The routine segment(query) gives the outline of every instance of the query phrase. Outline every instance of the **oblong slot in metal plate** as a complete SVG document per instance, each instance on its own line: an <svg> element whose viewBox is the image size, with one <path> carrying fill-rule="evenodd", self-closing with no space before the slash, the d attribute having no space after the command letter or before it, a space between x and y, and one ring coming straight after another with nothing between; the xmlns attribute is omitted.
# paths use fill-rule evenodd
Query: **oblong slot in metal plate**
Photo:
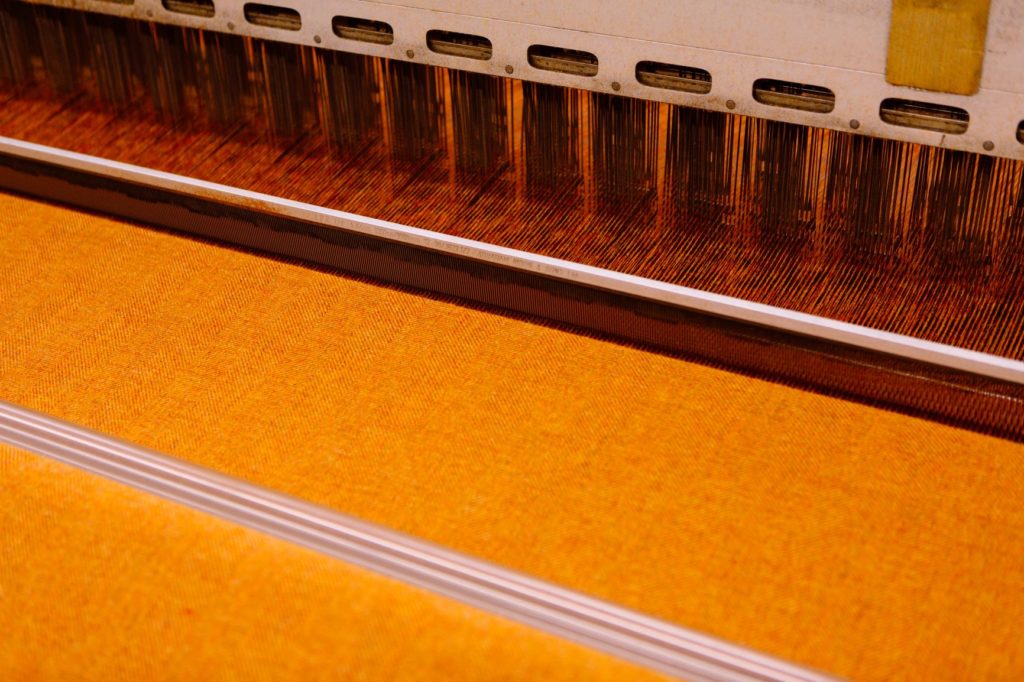
<svg viewBox="0 0 1024 682"><path fill-rule="evenodd" d="M646 86L658 88L700 94L705 94L711 91L712 79L710 72L698 68L651 61L641 61L636 66L635 73L637 81Z"/></svg>
<svg viewBox="0 0 1024 682"><path fill-rule="evenodd" d="M162 0L162 4L165 9L171 12L209 18L214 16L215 12L215 6L213 0Z"/></svg>
<svg viewBox="0 0 1024 682"><path fill-rule="evenodd" d="M879 111L880 119L889 124L926 130L947 134L962 134L967 131L969 123L969 115L966 110L956 107L902 99L891 98L882 101Z"/></svg>
<svg viewBox="0 0 1024 682"><path fill-rule="evenodd" d="M1018 142L1024 144L1024 121L1021 121L1017 127L1016 134L1016 138Z"/></svg>
<svg viewBox="0 0 1024 682"><path fill-rule="evenodd" d="M298 31L301 27L301 16L296 10L279 6L256 3L246 3L243 8L246 21L252 24L262 26L279 29Z"/></svg>
<svg viewBox="0 0 1024 682"><path fill-rule="evenodd" d="M528 48L528 60L531 66L538 69L589 77L597 76L598 71L598 58L592 53L583 51L544 45L533 45Z"/></svg>
<svg viewBox="0 0 1024 682"><path fill-rule="evenodd" d="M819 113L827 113L833 111L835 104L835 95L833 91L825 87L771 79L759 79L754 83L752 91L754 99L758 102L766 105Z"/></svg>
<svg viewBox="0 0 1024 682"><path fill-rule="evenodd" d="M362 42L385 45L391 45L394 41L393 27L385 22L361 18L342 16L335 16L332 20L333 32L340 38Z"/></svg>
<svg viewBox="0 0 1024 682"><path fill-rule="evenodd" d="M490 60L493 50L491 41L485 37L476 35L439 30L432 30L427 32L427 44L429 49L435 53L459 57L481 60Z"/></svg>

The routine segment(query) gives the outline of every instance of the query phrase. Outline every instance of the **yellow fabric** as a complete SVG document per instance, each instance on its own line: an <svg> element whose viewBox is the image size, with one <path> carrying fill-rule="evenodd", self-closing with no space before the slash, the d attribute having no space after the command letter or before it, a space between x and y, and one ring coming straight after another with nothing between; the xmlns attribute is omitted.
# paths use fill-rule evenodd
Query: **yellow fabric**
<svg viewBox="0 0 1024 682"><path fill-rule="evenodd" d="M308 269L15 198L0 198L0 397L297 495L758 649L855 679L1019 679L1024 673L1024 449L1008 442Z"/></svg>
<svg viewBox="0 0 1024 682"><path fill-rule="evenodd" d="M599 653L146 494L30 454L0 447L0 526L4 531L0 560L0 678L7 680L294 680L333 679L416 680L551 679L654 680L662 677Z"/></svg>

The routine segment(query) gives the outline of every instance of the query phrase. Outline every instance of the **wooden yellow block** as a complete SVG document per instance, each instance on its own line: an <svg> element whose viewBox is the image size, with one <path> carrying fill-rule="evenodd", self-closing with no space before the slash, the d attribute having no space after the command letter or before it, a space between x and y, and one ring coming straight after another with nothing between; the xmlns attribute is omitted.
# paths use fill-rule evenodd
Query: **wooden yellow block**
<svg viewBox="0 0 1024 682"><path fill-rule="evenodd" d="M889 83L945 93L966 95L975 94L979 90L984 54L990 0L893 0L892 20L889 39L886 78Z"/></svg>

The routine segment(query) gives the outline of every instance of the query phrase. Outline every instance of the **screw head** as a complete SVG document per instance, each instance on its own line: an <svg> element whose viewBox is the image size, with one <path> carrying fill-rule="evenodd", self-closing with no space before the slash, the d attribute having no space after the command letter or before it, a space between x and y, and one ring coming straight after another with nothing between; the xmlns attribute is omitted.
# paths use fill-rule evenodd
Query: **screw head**
<svg viewBox="0 0 1024 682"><path fill-rule="evenodd" d="M503 68L507 74L511 74L515 71L512 65L507 65Z"/></svg>
<svg viewBox="0 0 1024 682"><path fill-rule="evenodd" d="M849 123L850 128L853 129L857 129L861 126L859 120L855 119L851 119Z"/></svg>
<svg viewBox="0 0 1024 682"><path fill-rule="evenodd" d="M729 99L731 100L727 100L726 105L727 108L731 110L736 108L736 101Z"/></svg>
<svg viewBox="0 0 1024 682"><path fill-rule="evenodd" d="M234 30L235 26L233 22L228 22L227 24L227 28L230 30Z"/></svg>
<svg viewBox="0 0 1024 682"><path fill-rule="evenodd" d="M317 35L314 35L314 42L318 44L322 42L322 40L321 36Z"/></svg>
<svg viewBox="0 0 1024 682"><path fill-rule="evenodd" d="M991 151L993 150L995 145L992 141L985 141L982 146L987 151Z"/></svg>
<svg viewBox="0 0 1024 682"><path fill-rule="evenodd" d="M415 56L415 52L410 49L406 51L406 56L411 59Z"/></svg>
<svg viewBox="0 0 1024 682"><path fill-rule="evenodd" d="M151 10L147 10L146 14L148 17L152 17L153 15L153 11Z"/></svg>
<svg viewBox="0 0 1024 682"><path fill-rule="evenodd" d="M613 82L611 83L611 87L615 92L620 91L622 85L618 82Z"/></svg>

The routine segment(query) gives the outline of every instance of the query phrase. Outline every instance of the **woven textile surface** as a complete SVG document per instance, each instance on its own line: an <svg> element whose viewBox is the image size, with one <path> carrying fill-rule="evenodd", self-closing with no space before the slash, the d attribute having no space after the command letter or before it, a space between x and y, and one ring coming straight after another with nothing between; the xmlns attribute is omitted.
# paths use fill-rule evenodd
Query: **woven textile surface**
<svg viewBox="0 0 1024 682"><path fill-rule="evenodd" d="M785 658L854 679L1019 679L1024 672L1024 448L1001 440L323 272L9 196L0 200L0 398L314 501Z"/></svg>
<svg viewBox="0 0 1024 682"><path fill-rule="evenodd" d="M4 537L0 558L0 671L4 680L128 680L157 679L228 680L391 679L414 680L454 679L655 680L661 677L537 631L31 454L0 447L0 523Z"/></svg>

